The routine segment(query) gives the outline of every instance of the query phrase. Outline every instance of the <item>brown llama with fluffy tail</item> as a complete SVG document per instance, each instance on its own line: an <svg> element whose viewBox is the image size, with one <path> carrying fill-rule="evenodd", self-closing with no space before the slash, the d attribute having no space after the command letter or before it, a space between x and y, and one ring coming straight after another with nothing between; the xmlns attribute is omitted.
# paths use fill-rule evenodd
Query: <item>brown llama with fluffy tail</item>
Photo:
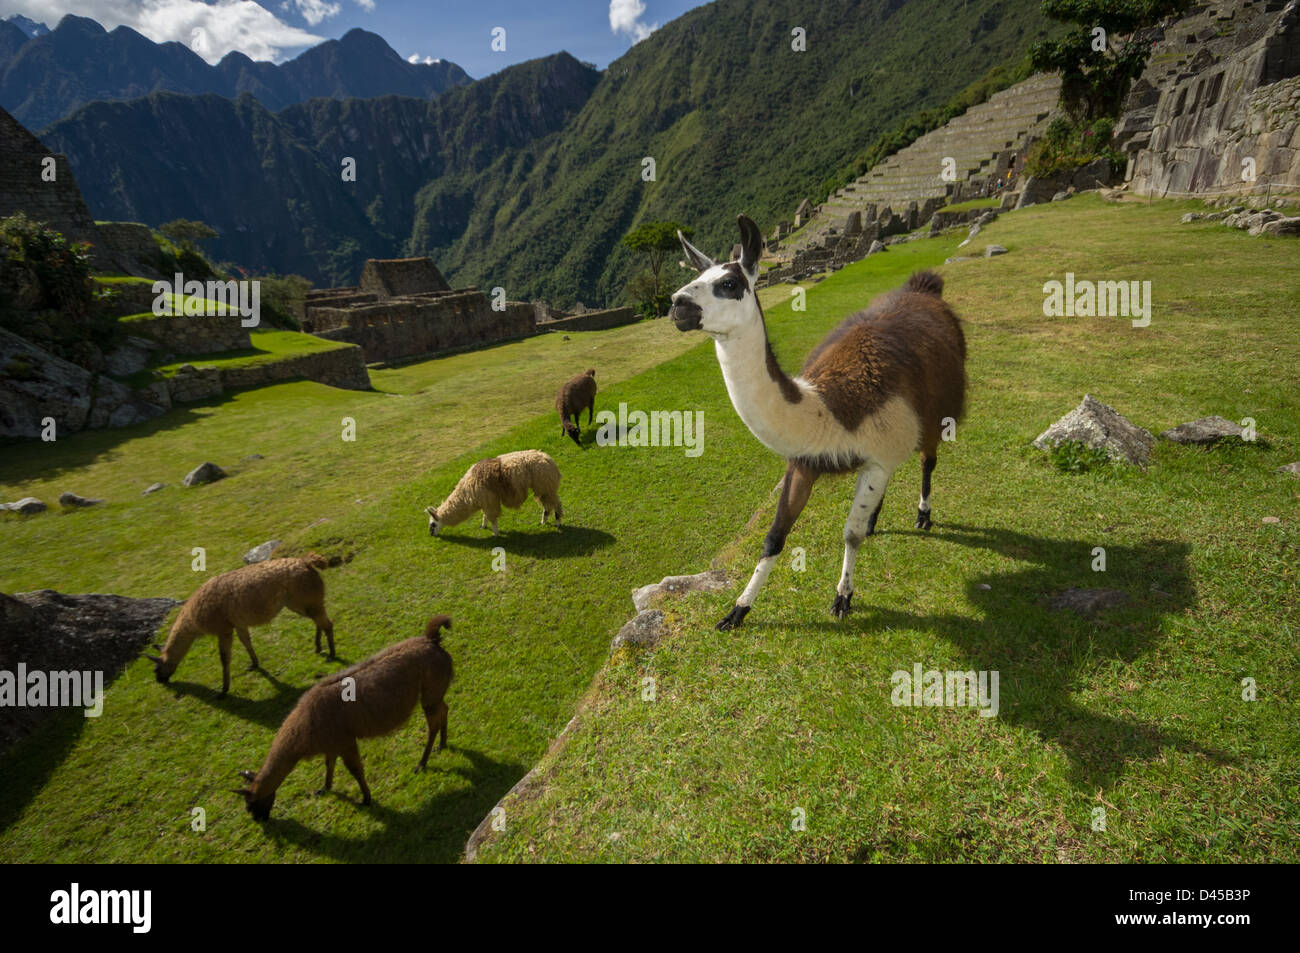
<svg viewBox="0 0 1300 953"><path fill-rule="evenodd" d="M530 489L542 507L541 525L545 525L548 515L554 515L556 526L560 524L563 511L558 495L560 472L554 460L546 453L536 450L524 450L478 461L468 470L448 497L440 505L426 507L430 535L438 535L443 528L459 524L477 511L482 511L482 526L486 528L490 524L493 535L498 535L498 520L502 506L517 510L526 501Z"/></svg>
<svg viewBox="0 0 1300 953"><path fill-rule="evenodd" d="M674 323L682 331L698 329L712 337L728 393L739 416L759 441L788 461L775 518L750 582L717 628L724 630L740 625L769 574L816 481L823 474L856 473L854 501L844 528L844 561L831 612L840 619L850 611L855 563L860 544L874 531L886 487L895 469L919 450L922 456L922 487L915 527L927 531L931 526L930 488L941 436L947 424L960 418L964 408L966 343L959 320L942 298L943 280L934 272L918 272L901 288L876 299L867 309L849 316L810 353L799 376L789 377L779 366L768 339L762 310L753 289L763 240L756 224L743 214L738 219L742 239L740 260L722 264L711 261L678 233L689 260L701 274L672 295Z"/></svg>
<svg viewBox="0 0 1300 953"><path fill-rule="evenodd" d="M583 374L575 377L563 385L556 398L556 408L562 422L562 433L569 435L577 445L581 446L580 433L580 414L585 409L588 413L588 427L593 421L595 399L597 388L594 369L589 369Z"/></svg>
<svg viewBox="0 0 1300 953"><path fill-rule="evenodd" d="M325 758L325 780L321 792L331 790L336 759L340 757L360 786L363 806L372 802L356 740L390 734L404 725L418 703L424 711L428 732L424 750L416 771L425 769L436 735L439 739L439 752L446 747L448 710L443 698L453 678L452 658L441 645L441 628L451 628L451 618L440 614L429 621L423 634L388 647L365 660L326 678L305 692L278 730L260 771L239 771L250 786L234 791L244 797L248 811L259 821L268 819L279 786L301 760L319 755Z"/></svg>
<svg viewBox="0 0 1300 953"><path fill-rule="evenodd" d="M161 656L145 655L155 666L155 676L160 683L167 683L198 637L216 635L223 669L222 697L228 693L230 682L230 667L233 639L236 634L250 656L250 669L258 669L259 661L251 642L249 627L270 623L284 607L316 623L315 650L320 653L322 632L327 636L330 660L335 657L333 626L325 610L325 585L318 570L329 566L325 557L310 552L307 556L272 559L219 574L203 583L183 605L163 646L154 645Z"/></svg>

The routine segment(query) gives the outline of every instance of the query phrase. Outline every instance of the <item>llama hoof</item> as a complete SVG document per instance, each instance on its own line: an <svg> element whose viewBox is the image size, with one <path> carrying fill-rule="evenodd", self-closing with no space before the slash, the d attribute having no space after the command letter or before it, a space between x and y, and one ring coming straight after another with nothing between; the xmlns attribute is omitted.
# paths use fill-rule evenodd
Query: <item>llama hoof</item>
<svg viewBox="0 0 1300 953"><path fill-rule="evenodd" d="M414 768L414 773L419 773L423 772L426 768L426 762L421 762Z"/></svg>
<svg viewBox="0 0 1300 953"><path fill-rule="evenodd" d="M837 595L833 603L831 613L838 619L842 619L846 617L850 610L851 606L852 592L846 595Z"/></svg>
<svg viewBox="0 0 1300 953"><path fill-rule="evenodd" d="M928 530L932 527L931 515L929 511L918 510L915 528L922 530Z"/></svg>
<svg viewBox="0 0 1300 953"><path fill-rule="evenodd" d="M719 631L726 631L731 630L740 626L750 609L748 606L735 605L732 609L714 628Z"/></svg>
<svg viewBox="0 0 1300 953"><path fill-rule="evenodd" d="M361 806L369 806L371 803L371 798L369 794L366 794L361 801Z"/></svg>

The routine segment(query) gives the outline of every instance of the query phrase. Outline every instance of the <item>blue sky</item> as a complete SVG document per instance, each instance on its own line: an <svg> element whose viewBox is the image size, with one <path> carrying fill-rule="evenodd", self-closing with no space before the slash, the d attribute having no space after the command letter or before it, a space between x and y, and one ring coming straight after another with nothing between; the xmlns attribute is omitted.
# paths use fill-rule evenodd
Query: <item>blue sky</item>
<svg viewBox="0 0 1300 953"><path fill-rule="evenodd" d="M511 64L565 50L602 68L660 25L701 4L696 0L467 0L233 0L0 0L0 18L19 13L54 27L63 14L72 13L96 19L108 29L125 24L156 41L179 40L213 63L231 49L238 49L255 59L285 60L324 39L335 38L357 26L379 34L403 57L452 59L477 79ZM505 52L491 49L493 27L505 28Z"/></svg>

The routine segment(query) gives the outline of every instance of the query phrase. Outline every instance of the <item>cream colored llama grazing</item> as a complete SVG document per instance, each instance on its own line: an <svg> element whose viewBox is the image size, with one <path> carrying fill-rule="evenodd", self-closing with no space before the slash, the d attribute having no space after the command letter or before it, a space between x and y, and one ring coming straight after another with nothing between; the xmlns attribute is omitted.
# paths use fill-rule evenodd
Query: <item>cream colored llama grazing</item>
<svg viewBox="0 0 1300 953"><path fill-rule="evenodd" d="M438 535L443 528L459 524L477 511L482 511L482 526L490 525L494 536L498 534L498 520L502 506L517 510L526 501L530 489L542 507L541 525L545 525L548 514L553 516L558 526L562 517L562 508L558 493L560 472L554 460L546 453L536 450L524 450L478 461L466 472L452 492L440 505L426 507L430 535Z"/></svg>

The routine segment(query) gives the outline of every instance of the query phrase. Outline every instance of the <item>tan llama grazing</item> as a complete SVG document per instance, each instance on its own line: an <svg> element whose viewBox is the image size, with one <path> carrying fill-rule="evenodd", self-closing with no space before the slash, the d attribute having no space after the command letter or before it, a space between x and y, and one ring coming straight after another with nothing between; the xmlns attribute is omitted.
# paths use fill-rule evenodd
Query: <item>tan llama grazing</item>
<svg viewBox="0 0 1300 953"><path fill-rule="evenodd" d="M423 708L429 734L417 770L424 770L437 734L440 752L446 747L448 710L443 698L453 678L452 658L441 645L440 628L451 628L451 620L443 614L430 619L423 634L388 647L365 660L318 682L304 693L277 732L260 771L239 771L250 786L234 791L244 797L248 811L259 821L268 819L279 786L301 760L323 754L326 766L323 791L331 790L336 759L340 757L361 788L363 806L371 800L356 739L389 735L406 723L417 703Z"/></svg>
<svg viewBox="0 0 1300 953"><path fill-rule="evenodd" d="M799 375L791 377L781 369L767 336L762 310L754 290L763 238L754 222L742 214L738 220L742 239L740 260L716 264L678 234L688 259L701 274L672 295L674 323L681 331L700 330L712 337L728 393L739 416L759 441L786 459L787 468L775 518L750 582L717 628L725 631L741 624L774 565L818 478L824 474L857 473L854 500L843 531L844 560L831 613L841 619L850 611L855 563L860 545L874 531L887 484L898 466L921 451L921 492L915 528L929 531L932 521L930 490L941 434L961 417L964 408L966 343L959 320L942 298L943 278L932 272L916 272L905 285L846 318L809 354Z"/></svg>
<svg viewBox="0 0 1300 953"><path fill-rule="evenodd" d="M562 517L562 508L558 493L560 472L554 460L546 453L536 450L524 450L478 461L468 470L448 497L440 505L426 507L430 535L436 536L443 528L460 524L476 511L482 511L482 527L490 525L493 535L498 535L498 520L502 506L517 510L525 502L530 489L543 508L541 524L545 525L547 516L553 514L558 526Z"/></svg>
<svg viewBox="0 0 1300 953"><path fill-rule="evenodd" d="M322 631L328 639L329 659L335 658L333 626L325 610L325 585L317 569L327 568L329 562L322 556L311 552L308 556L273 559L225 572L206 581L183 605L164 646L153 645L162 652L160 656L146 655L155 665L155 677L163 684L169 680L198 637L205 635L216 635L223 669L222 696L229 691L231 654L234 636L238 635L250 658L250 669L259 668L259 661L251 643L249 627L269 623L285 608L314 621L316 625L315 648L320 653Z"/></svg>
<svg viewBox="0 0 1300 953"><path fill-rule="evenodd" d="M589 369L583 374L573 378L562 387L557 395L555 404L562 423L562 432L570 436L577 445L581 446L580 433L580 414L585 409L588 413L588 425L591 426L594 414L595 397L597 390L594 369Z"/></svg>

